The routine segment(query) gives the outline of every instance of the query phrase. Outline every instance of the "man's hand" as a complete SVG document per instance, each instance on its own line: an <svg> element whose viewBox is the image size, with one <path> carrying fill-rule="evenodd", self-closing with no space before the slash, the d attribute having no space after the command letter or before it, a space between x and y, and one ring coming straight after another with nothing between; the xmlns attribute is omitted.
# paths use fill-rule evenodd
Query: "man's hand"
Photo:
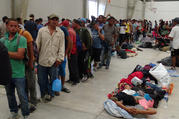
<svg viewBox="0 0 179 119"><path fill-rule="evenodd" d="M56 60L55 65L55 67L57 67L62 63Z"/></svg>
<svg viewBox="0 0 179 119"><path fill-rule="evenodd" d="M128 108L126 111L130 113L131 114L132 114L136 115L137 113L137 109L133 108Z"/></svg>

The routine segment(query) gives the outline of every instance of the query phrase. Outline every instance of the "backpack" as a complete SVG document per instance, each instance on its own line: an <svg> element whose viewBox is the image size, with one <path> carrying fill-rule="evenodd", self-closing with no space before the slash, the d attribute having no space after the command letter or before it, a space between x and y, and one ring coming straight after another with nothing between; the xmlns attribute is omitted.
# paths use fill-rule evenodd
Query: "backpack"
<svg viewBox="0 0 179 119"><path fill-rule="evenodd" d="M9 84L10 80L11 82L12 75L12 71L9 57L7 48L3 45L4 44L0 42L0 78L1 76L0 81L0 85L5 85Z"/></svg>

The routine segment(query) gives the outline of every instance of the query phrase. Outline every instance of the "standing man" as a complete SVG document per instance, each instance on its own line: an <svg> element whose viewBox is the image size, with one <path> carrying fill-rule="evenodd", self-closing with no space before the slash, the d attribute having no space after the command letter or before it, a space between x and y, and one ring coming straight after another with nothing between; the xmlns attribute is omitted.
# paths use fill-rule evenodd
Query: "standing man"
<svg viewBox="0 0 179 119"><path fill-rule="evenodd" d="M28 31L21 29L19 25L18 32L20 35L25 37L27 41L27 49L28 61L26 65L26 71L25 69L26 74L27 84L27 93L29 97L30 100L29 101L31 105L30 107L30 111L34 111L36 109L35 107L37 103L36 95L36 91L35 84L36 79L34 67L35 63L34 65L35 57L34 59L33 43L33 39L31 35Z"/></svg>
<svg viewBox="0 0 179 119"><path fill-rule="evenodd" d="M68 57L68 61L69 77L69 81L67 82L72 82L72 85L77 85L75 84L79 83L79 77L78 66L77 51L76 37L76 33L73 28L71 28L68 20L65 20L63 23L63 25L67 28L69 33L70 39L72 42L72 49L69 54Z"/></svg>
<svg viewBox="0 0 179 119"><path fill-rule="evenodd" d="M110 17L108 20L109 23L103 26L105 27L103 27L104 33L104 40L103 49L104 51L102 53L100 66L97 68L100 68L104 65L106 65L106 69L109 69L109 67L111 59L111 54L112 48L114 45L117 39L117 31L118 31L114 24L115 20L115 18L114 17ZM106 63L105 61L106 59Z"/></svg>
<svg viewBox="0 0 179 119"><path fill-rule="evenodd" d="M6 32L7 31L6 26L6 22L8 21L8 17L6 16L5 15L2 19L3 22L0 26L0 38L2 38Z"/></svg>
<svg viewBox="0 0 179 119"><path fill-rule="evenodd" d="M54 92L52 90L52 85L53 81L57 78L57 67L63 62L64 58L65 51L64 38L64 34L62 30L58 27L58 23L59 19L57 15L53 14L52 13L49 17L49 21L47 26L40 29L38 34L36 44L37 42L37 47L39 52L39 56L38 75L38 80L40 87L41 95L42 99L44 102L51 101L51 100L54 96ZM48 76L50 76L50 80L48 80Z"/></svg>
<svg viewBox="0 0 179 119"><path fill-rule="evenodd" d="M77 38L77 42L78 58L78 63L79 73L79 77L80 77L82 81L84 81L88 80L88 67L89 55L89 51L91 47L91 41L92 39L90 34L88 30L87 29L80 26L81 24L82 23L78 20L74 20L72 25L76 32Z"/></svg>
<svg viewBox="0 0 179 119"><path fill-rule="evenodd" d="M5 37L1 38L0 41L7 47L10 60L12 68L12 81L5 87L8 100L9 108L10 108L11 116L10 115L9 119L19 119L17 102L16 100L15 91L15 87L21 104L21 108L22 114L24 117L24 119L27 119L29 114L28 104L28 100L25 89L26 88L25 69L25 64L23 58L24 60L25 52L26 47L27 49L27 44L26 39L18 34L18 23L17 21L13 19L9 19L9 20L7 23L7 28L8 32L5 35Z"/></svg>
<svg viewBox="0 0 179 119"><path fill-rule="evenodd" d="M169 35L169 36L172 41L172 49L171 53L172 57L172 65L171 69L174 69L175 71L176 63L176 58L178 58L179 60L179 17L178 17L174 19L174 26L171 31Z"/></svg>

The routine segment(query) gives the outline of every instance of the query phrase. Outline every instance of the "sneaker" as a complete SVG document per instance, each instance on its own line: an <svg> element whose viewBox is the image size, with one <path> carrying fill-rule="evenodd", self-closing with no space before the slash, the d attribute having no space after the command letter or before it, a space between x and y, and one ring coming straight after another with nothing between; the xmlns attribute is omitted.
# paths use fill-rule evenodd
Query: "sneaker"
<svg viewBox="0 0 179 119"><path fill-rule="evenodd" d="M11 114L8 119L20 119L20 115L18 113L12 112L11 113Z"/></svg>
<svg viewBox="0 0 179 119"><path fill-rule="evenodd" d="M46 95L45 98L45 100L50 101L48 102L52 101L53 97L54 96Z"/></svg>
<svg viewBox="0 0 179 119"><path fill-rule="evenodd" d="M66 93L70 93L71 91L67 88L64 86L63 85L62 91Z"/></svg>
<svg viewBox="0 0 179 119"><path fill-rule="evenodd" d="M55 96L60 96L60 92L55 92Z"/></svg>
<svg viewBox="0 0 179 119"><path fill-rule="evenodd" d="M24 119L29 119L28 116L24 116Z"/></svg>
<svg viewBox="0 0 179 119"><path fill-rule="evenodd" d="M36 106L32 104L29 104L29 109L30 113L32 113L36 110Z"/></svg>
<svg viewBox="0 0 179 119"><path fill-rule="evenodd" d="M176 70L176 68L172 66L170 69L171 70Z"/></svg>
<svg viewBox="0 0 179 119"><path fill-rule="evenodd" d="M84 82L88 80L88 77L86 76L84 76L81 81Z"/></svg>
<svg viewBox="0 0 179 119"><path fill-rule="evenodd" d="M42 99L41 97L41 102L46 103L50 102L49 101L48 102L44 96Z"/></svg>

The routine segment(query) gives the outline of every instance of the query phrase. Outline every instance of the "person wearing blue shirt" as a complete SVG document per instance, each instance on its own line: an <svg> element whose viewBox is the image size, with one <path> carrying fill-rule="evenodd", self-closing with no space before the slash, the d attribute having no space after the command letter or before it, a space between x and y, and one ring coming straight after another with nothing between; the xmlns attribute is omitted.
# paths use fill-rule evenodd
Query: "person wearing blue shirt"
<svg viewBox="0 0 179 119"><path fill-rule="evenodd" d="M100 62L100 58L102 47L102 42L104 39L104 35L102 34L104 34L103 30L100 30L99 25L98 26L97 22L92 22L91 25L92 38L93 42L92 47L92 59L90 60L94 60L94 70L98 69L97 68L98 63Z"/></svg>

